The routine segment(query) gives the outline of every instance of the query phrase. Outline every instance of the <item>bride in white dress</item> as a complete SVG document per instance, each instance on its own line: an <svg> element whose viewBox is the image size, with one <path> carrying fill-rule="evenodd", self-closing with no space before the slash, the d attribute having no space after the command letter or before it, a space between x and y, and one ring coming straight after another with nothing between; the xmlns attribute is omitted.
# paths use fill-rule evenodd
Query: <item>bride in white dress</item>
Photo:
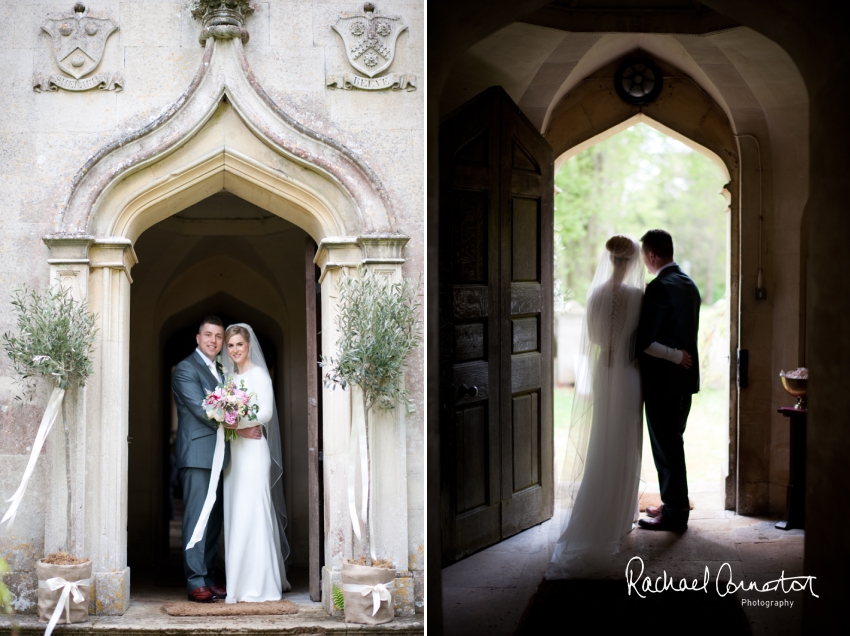
<svg viewBox="0 0 850 636"><path fill-rule="evenodd" d="M622 577L622 560L616 558L622 540L633 528L638 512L643 432L641 384L635 349L635 336L642 306L645 274L638 242L630 236L616 235L609 239L588 292L580 345L567 448L557 494L557 505L564 516L547 573L546 579ZM654 342L643 352L678 364L682 357L679 351Z"/></svg>
<svg viewBox="0 0 850 636"><path fill-rule="evenodd" d="M640 378L634 350L634 339L643 298L644 274L638 241L630 237L617 234L608 241L587 296L586 311L582 333L567 451L558 493L564 517L546 578L600 578L621 573L618 566L614 572L611 555L618 551L621 540L633 527L637 514L642 438L642 404Z"/></svg>
<svg viewBox="0 0 850 636"><path fill-rule="evenodd" d="M226 375L233 374L237 384L242 380L249 392L257 394L251 401L259 406L255 422L244 418L238 423L238 429L256 428L251 438L241 435L230 442L230 462L224 470L224 526L227 603L281 600L282 593L291 589L286 577L284 562L289 552L285 534L286 514L283 496L280 435L272 384L260 346L251 327L243 323L229 326L224 337L227 356L224 364Z"/></svg>

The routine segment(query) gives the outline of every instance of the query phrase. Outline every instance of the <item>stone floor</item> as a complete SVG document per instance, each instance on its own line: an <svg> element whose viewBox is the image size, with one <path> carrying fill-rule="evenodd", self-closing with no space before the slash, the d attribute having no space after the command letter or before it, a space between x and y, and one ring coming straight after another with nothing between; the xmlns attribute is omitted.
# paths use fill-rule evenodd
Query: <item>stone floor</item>
<svg viewBox="0 0 850 636"><path fill-rule="evenodd" d="M176 635L237 634L342 634L353 633L362 635L377 634L424 634L424 620L421 614L408 618L397 618L390 623L374 626L347 624L340 618L330 618L320 604L310 600L306 581L297 577L292 577L293 590L283 596L297 604L299 612L294 615L278 616L188 617L171 617L161 608L164 602L185 600L185 589L172 584L170 577L165 581L141 574L134 577L131 570L131 604L124 616L91 616L87 623L57 626L53 633L98 634L107 632L110 636L161 633ZM16 632L22 636L32 634L43 634L46 625L38 622L36 615L20 615L11 617L0 616L0 634Z"/></svg>
<svg viewBox="0 0 850 636"><path fill-rule="evenodd" d="M611 575L623 580L623 594L626 590L624 567L633 556L640 556L644 564L646 576L662 576L664 572L677 582L683 577L703 579L705 567L710 571L710 587L714 586L721 566L728 562L734 582L756 583L760 586L779 577L783 570L786 577L803 575L803 530L780 531L774 528L777 519L738 516L723 509L721 496L715 492L691 492L694 503L688 531L680 535L636 529L628 534ZM442 570L445 636L468 636L472 634L507 635L514 633L530 600L541 582L548 563L552 543L558 536L551 521L528 530ZM754 636L784 636L801 633L803 598L812 598L808 591L759 593L752 591L735 591ZM747 606L748 601L781 601L794 602L790 607ZM563 618L565 607L554 609ZM595 608L577 608L593 613ZM817 580L812 584L817 594Z"/></svg>

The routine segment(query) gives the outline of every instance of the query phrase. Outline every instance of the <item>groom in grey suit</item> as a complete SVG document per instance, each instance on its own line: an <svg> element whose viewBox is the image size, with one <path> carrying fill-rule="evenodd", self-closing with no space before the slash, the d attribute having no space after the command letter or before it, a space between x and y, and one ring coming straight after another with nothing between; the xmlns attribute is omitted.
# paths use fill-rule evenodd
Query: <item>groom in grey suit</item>
<svg viewBox="0 0 850 636"><path fill-rule="evenodd" d="M190 551L185 549L200 516L209 487L216 436L216 424L207 418L202 406L206 390L213 390L222 379L222 369L214 360L222 348L224 333L222 321L218 317L212 316L204 319L196 336L197 348L176 366L173 374L172 385L178 416L178 426L176 442L176 462L183 491L184 513L182 530L184 570L189 601L210 602L226 598L226 590L216 585L214 577L218 552L218 543L223 523L223 481L219 480L216 501L209 517L204 537ZM229 444L225 445L224 467L229 462Z"/></svg>

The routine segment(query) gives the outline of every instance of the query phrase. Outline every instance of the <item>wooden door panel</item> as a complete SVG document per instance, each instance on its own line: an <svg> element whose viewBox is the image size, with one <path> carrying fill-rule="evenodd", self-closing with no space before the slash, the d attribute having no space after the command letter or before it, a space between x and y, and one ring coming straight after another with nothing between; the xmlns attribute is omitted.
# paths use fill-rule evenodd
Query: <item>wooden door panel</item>
<svg viewBox="0 0 850 636"><path fill-rule="evenodd" d="M502 502L502 538L507 538L516 534L551 517L552 513L544 514L541 520L541 510L546 510L548 503L549 494L545 486L537 485L520 492L514 493L511 498ZM530 523L529 520L537 520Z"/></svg>
<svg viewBox="0 0 850 636"><path fill-rule="evenodd" d="M512 353L521 353L535 351L538 349L539 328L539 318L535 316L523 318L512 318Z"/></svg>
<svg viewBox="0 0 850 636"><path fill-rule="evenodd" d="M487 317L489 313L489 307L490 303L489 299L491 292L487 287L455 287L452 291L452 318L455 320L464 320Z"/></svg>
<svg viewBox="0 0 850 636"><path fill-rule="evenodd" d="M498 276L491 269L498 260L498 150L498 129L492 116L493 104L480 102L441 127L440 222L441 465L441 518L443 563L448 564L499 540L501 529L500 501L498 484L499 462L498 333Z"/></svg>
<svg viewBox="0 0 850 636"><path fill-rule="evenodd" d="M459 324L455 325L455 354L457 362L476 360L484 358L485 354L486 332L485 323L482 321L463 324Z"/></svg>
<svg viewBox="0 0 850 636"><path fill-rule="evenodd" d="M540 284L526 284L520 283L511 285L510 311L512 316L523 314L537 314L541 305L542 299L542 290Z"/></svg>
<svg viewBox="0 0 850 636"><path fill-rule="evenodd" d="M471 100L443 122L440 131L439 270L441 441L441 523L444 566L551 516L552 487L551 428L551 334L551 304L553 163L551 149L501 88L496 87Z"/></svg>
<svg viewBox="0 0 850 636"><path fill-rule="evenodd" d="M553 160L551 148L512 104L504 104L503 126L502 229L510 234L502 238L502 286L505 299L503 319L509 324L511 337L503 342L502 405L502 434L510 437L510 443L502 442L503 480L502 534L504 538L549 518L553 511L554 498L552 468L552 292L553 276L552 229L553 217Z"/></svg>
<svg viewBox="0 0 850 636"><path fill-rule="evenodd" d="M321 349L320 341L321 323L321 306L314 259L317 247L309 237L306 242L305 253L306 328L307 388L308 470L308 493L309 503L308 514L309 536L309 590L311 601L321 601L321 569L323 564L324 536L322 500L322 474L320 460L322 450L321 441L321 417L322 383L318 365Z"/></svg>
<svg viewBox="0 0 850 636"><path fill-rule="evenodd" d="M542 382L541 355L537 352L513 355L511 361L511 383L510 388L511 394L515 394L535 390L539 390Z"/></svg>
<svg viewBox="0 0 850 636"><path fill-rule="evenodd" d="M489 470L488 441L489 435L486 403L479 403L471 407L456 412L455 419L456 430L457 488L457 505L456 514L461 515L467 512L487 505L489 499L488 484Z"/></svg>
<svg viewBox="0 0 850 636"><path fill-rule="evenodd" d="M511 227L512 249L512 275L511 282L539 281L539 233L538 228L539 216L538 212L539 200L524 198L513 198L512 203L512 223Z"/></svg>
<svg viewBox="0 0 850 636"><path fill-rule="evenodd" d="M514 396L512 412L514 443L513 470L514 494L540 483L539 463L539 440L540 436L539 425L539 392Z"/></svg>

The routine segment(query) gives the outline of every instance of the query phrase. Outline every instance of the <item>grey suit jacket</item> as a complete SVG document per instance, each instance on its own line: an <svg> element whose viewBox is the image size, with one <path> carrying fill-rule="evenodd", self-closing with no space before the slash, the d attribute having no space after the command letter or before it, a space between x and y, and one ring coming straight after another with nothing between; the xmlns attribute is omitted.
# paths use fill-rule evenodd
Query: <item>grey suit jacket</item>
<svg viewBox="0 0 850 636"><path fill-rule="evenodd" d="M193 467L211 469L215 445L217 424L208 419L201 405L205 395L205 390L212 390L217 386L218 381L200 359L196 350L179 363L175 368L172 380L172 389L174 394L178 416L178 426L176 442L176 456L177 468ZM225 446L224 467L229 462L229 442Z"/></svg>

